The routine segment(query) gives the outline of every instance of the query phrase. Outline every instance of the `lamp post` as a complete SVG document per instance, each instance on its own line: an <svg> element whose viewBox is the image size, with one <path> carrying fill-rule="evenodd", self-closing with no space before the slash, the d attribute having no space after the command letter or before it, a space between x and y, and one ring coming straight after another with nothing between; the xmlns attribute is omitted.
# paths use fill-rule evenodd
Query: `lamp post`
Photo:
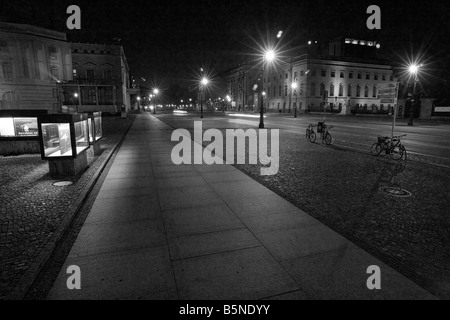
<svg viewBox="0 0 450 320"><path fill-rule="evenodd" d="M140 100L141 100L140 96L137 97L138 105L138 111L140 111Z"/></svg>
<svg viewBox="0 0 450 320"><path fill-rule="evenodd" d="M156 110L157 104L156 105L157 98L157 94L158 96L159 91L156 87L153 91L153 94L155 98L155 105L153 110L154 112L154 114L156 114Z"/></svg>
<svg viewBox="0 0 450 320"><path fill-rule="evenodd" d="M292 93L295 93L295 98L296 96L294 107L294 117L297 118L297 107L298 99L297 92L296 90L298 86L296 82L291 83Z"/></svg>
<svg viewBox="0 0 450 320"><path fill-rule="evenodd" d="M408 125L411 126L413 125L413 120L415 108L417 104L416 97L416 85L418 81L418 72L421 65L416 65L414 64L409 67L409 71L410 73L414 78L413 92L412 96L410 109L409 112L409 120Z"/></svg>
<svg viewBox="0 0 450 320"><path fill-rule="evenodd" d="M201 118L203 118L203 101L205 97L204 89L208 84L209 80L205 77L203 77L201 81L200 88L200 93L199 95L201 107Z"/></svg>
<svg viewBox="0 0 450 320"><path fill-rule="evenodd" d="M73 96L74 98L74 104L76 100L76 113L80 112L79 111L79 107L78 94L76 91Z"/></svg>
<svg viewBox="0 0 450 320"><path fill-rule="evenodd" d="M265 52L264 57L263 65L262 70L263 80L264 78L264 73L265 65L274 60L275 58L275 53L273 50L269 50ZM259 128L264 128L264 99L265 93L263 90L261 100L260 115L260 119Z"/></svg>

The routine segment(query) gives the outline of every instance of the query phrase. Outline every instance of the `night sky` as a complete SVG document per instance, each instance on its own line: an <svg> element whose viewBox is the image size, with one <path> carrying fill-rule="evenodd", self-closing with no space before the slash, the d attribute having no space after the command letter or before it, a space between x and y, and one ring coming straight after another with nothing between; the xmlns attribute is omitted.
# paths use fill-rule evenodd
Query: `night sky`
<svg viewBox="0 0 450 320"><path fill-rule="evenodd" d="M0 14L0 21L34 24L66 32L70 42L113 43L119 39L124 48L131 72L139 82L143 78L150 82L166 86L191 82L199 76L199 70L202 66L207 73L216 74L249 59L257 58L259 47L275 39L278 30L285 30L279 45L292 48L305 43L309 40L327 40L342 36L381 41L380 56L395 60L407 60L412 56L421 56L427 67L431 77L437 79L449 79L450 59L450 2L433 0L425 1L374 1L356 0L352 1L306 0L287 1L221 0L160 0L107 1L101 0L82 1L50 0L14 0L2 5L3 10ZM65 25L68 16L65 9L71 4L79 5L82 12L82 30L68 31ZM366 26L367 15L366 10L371 3L381 7L381 30L368 30Z"/></svg>

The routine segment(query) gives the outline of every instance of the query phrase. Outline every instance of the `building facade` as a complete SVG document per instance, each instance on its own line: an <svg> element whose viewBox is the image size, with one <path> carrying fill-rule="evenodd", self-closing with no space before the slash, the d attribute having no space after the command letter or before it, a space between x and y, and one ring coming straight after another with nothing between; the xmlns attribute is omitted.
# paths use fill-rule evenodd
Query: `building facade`
<svg viewBox="0 0 450 320"><path fill-rule="evenodd" d="M224 77L227 85L226 94L230 99L229 106L232 110L243 111L252 111L258 109L259 89L254 85L260 86L262 78L262 70L251 64L246 63L225 72Z"/></svg>
<svg viewBox="0 0 450 320"><path fill-rule="evenodd" d="M0 21L0 110L46 110L50 113L59 112L57 84L59 82L72 80L72 66L71 49L64 33L24 24L4 23Z"/></svg>
<svg viewBox="0 0 450 320"><path fill-rule="evenodd" d="M73 81L65 82L60 85L61 102L62 108L72 109L75 108L78 112L100 111L114 114L130 110L130 97L129 90L131 86L129 69L125 54L122 46L118 45L107 45L83 43L71 43Z"/></svg>
<svg viewBox="0 0 450 320"><path fill-rule="evenodd" d="M394 81L392 66L387 61L375 58L379 44L373 41L358 40L345 38L340 38L325 44L312 44L296 49L296 54L282 60L278 59L272 63L266 63L261 86L252 95L263 99L264 108L267 112L293 113L295 109L300 112L323 111L346 114L357 112L388 113L393 105L379 102L378 89ZM243 100L239 100L241 87L251 91L252 84L246 87L245 84L257 83L254 75L246 70L253 70L249 65L234 69L227 73L228 90L232 93L237 93L237 101L245 105ZM255 111L259 110L258 106Z"/></svg>

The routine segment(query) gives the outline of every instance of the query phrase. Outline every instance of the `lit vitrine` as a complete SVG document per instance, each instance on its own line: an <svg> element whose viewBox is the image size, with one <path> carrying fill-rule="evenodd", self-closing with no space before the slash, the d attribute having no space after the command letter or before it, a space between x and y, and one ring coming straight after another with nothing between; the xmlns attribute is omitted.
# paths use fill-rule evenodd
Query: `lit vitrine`
<svg viewBox="0 0 450 320"><path fill-rule="evenodd" d="M38 123L37 116L42 115L48 114L46 110L7 110L5 111L0 111L0 138L23 138L38 137Z"/></svg>
<svg viewBox="0 0 450 320"><path fill-rule="evenodd" d="M42 159L69 158L75 158L89 148L89 138L88 115L79 113L77 114L55 114L38 117L38 124L39 136L41 147L41 153Z"/></svg>

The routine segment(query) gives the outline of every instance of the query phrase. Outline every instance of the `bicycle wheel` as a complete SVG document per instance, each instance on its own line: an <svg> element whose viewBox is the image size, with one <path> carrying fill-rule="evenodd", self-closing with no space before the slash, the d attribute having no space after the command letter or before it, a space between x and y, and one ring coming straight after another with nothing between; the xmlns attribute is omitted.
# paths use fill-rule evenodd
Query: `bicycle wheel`
<svg viewBox="0 0 450 320"><path fill-rule="evenodd" d="M311 132L309 136L309 141L312 143L314 143L316 139L316 134L315 132Z"/></svg>
<svg viewBox="0 0 450 320"><path fill-rule="evenodd" d="M381 147L380 143L377 142L373 144L370 149L372 155L375 156L379 156L382 149L382 145Z"/></svg>
<svg viewBox="0 0 450 320"><path fill-rule="evenodd" d="M392 159L397 160L398 160L402 159L404 155L405 149L401 144L400 146L396 146L392 147L390 151L390 156L391 154Z"/></svg>
<svg viewBox="0 0 450 320"><path fill-rule="evenodd" d="M328 145L330 145L332 141L332 138L330 133L327 133L325 137L325 143Z"/></svg>
<svg viewBox="0 0 450 320"><path fill-rule="evenodd" d="M389 150L389 146L386 143L382 142L383 143L379 143L380 147L379 154L381 156L386 156Z"/></svg>

